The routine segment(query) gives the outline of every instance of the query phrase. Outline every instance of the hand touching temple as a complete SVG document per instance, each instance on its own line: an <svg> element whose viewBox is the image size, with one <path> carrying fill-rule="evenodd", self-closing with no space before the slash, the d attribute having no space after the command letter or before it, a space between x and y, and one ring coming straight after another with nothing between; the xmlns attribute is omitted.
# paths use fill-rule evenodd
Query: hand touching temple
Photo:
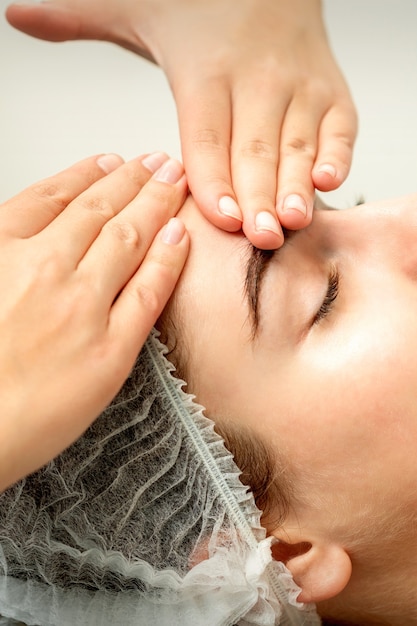
<svg viewBox="0 0 417 626"><path fill-rule="evenodd" d="M197 203L207 218L216 225L229 231L242 230L253 244L261 248L278 248L283 242L282 226L292 229L304 228L311 222L315 188L324 191L334 190L344 181L349 171L356 132L356 114L347 86L330 50L318 0L215 0L162 0L91 0L84 2L73 0L50 0L34 5L21 3L8 7L7 16L11 24L32 35L54 41L70 39L102 39L112 41L155 61L164 70L173 92L177 107L184 164L190 188Z"/></svg>

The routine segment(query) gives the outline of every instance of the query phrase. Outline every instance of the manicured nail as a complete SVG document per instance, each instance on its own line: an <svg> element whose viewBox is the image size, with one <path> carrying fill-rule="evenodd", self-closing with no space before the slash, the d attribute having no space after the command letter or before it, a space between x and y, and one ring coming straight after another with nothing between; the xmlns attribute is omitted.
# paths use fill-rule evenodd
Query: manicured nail
<svg viewBox="0 0 417 626"><path fill-rule="evenodd" d="M167 244L174 245L179 244L183 237L185 232L185 227L182 221L178 218L173 217L175 218L171 218L164 228L162 232L162 241Z"/></svg>
<svg viewBox="0 0 417 626"><path fill-rule="evenodd" d="M147 169L153 173L157 171L162 165L169 158L167 154L162 152L156 152L146 156L142 159L142 163Z"/></svg>
<svg viewBox="0 0 417 626"><path fill-rule="evenodd" d="M154 177L157 181L173 184L177 183L183 175L184 171L183 167L181 163L174 159L169 159L155 172Z"/></svg>
<svg viewBox="0 0 417 626"><path fill-rule="evenodd" d="M256 215L255 220L255 227L257 231L267 231L279 235L279 231L278 226L276 220L271 213L266 211L262 211Z"/></svg>
<svg viewBox="0 0 417 626"><path fill-rule="evenodd" d="M322 173L326 173L331 176L331 177L336 178L337 172L335 167L331 164L325 163L327 164L322 164L317 168L317 172Z"/></svg>
<svg viewBox="0 0 417 626"><path fill-rule="evenodd" d="M302 197L297 194L291 194L285 198L283 205L283 211L295 210L303 214L305 218L307 214L307 208L306 203Z"/></svg>
<svg viewBox="0 0 417 626"><path fill-rule="evenodd" d="M218 205L220 212L224 215L240 221L242 223L242 215L237 203L232 197L228 196L224 196L220 198Z"/></svg>
<svg viewBox="0 0 417 626"><path fill-rule="evenodd" d="M11 3L15 6L30 6L36 4L45 4L47 7L48 3L49 2L45 2L45 0L20 0L22 1L18 1Z"/></svg>
<svg viewBox="0 0 417 626"><path fill-rule="evenodd" d="M113 154L106 154L99 157L96 162L99 167L107 174L113 171L119 167L124 161L119 155Z"/></svg>

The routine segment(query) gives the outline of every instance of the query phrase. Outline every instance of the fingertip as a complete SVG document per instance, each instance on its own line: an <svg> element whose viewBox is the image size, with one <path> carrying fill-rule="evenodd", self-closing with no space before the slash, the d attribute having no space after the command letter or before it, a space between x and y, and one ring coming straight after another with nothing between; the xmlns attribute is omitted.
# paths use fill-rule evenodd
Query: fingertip
<svg viewBox="0 0 417 626"><path fill-rule="evenodd" d="M330 163L322 163L313 168L312 177L314 186L321 191L331 191L338 188L343 183L347 176L349 170L345 168L343 170Z"/></svg>
<svg viewBox="0 0 417 626"><path fill-rule="evenodd" d="M37 38L45 40L58 42L77 38L79 31L79 21L76 15L65 7L51 2L34 1L26 0L26 2L17 2L8 6L5 13L6 18L10 25L20 31Z"/></svg>
<svg viewBox="0 0 417 626"><path fill-rule="evenodd" d="M164 152L155 152L138 157L138 159L146 169L148 169L153 175L170 157Z"/></svg>
<svg viewBox="0 0 417 626"><path fill-rule="evenodd" d="M285 228L289 230L298 230L308 226L310 224L311 220L308 215L306 216L302 215L296 211L289 211L280 218L281 225Z"/></svg>
<svg viewBox="0 0 417 626"><path fill-rule="evenodd" d="M125 162L124 161L123 158L116 154L110 153L101 155L97 158L96 162L100 169L106 174L108 174L116 169Z"/></svg>
<svg viewBox="0 0 417 626"><path fill-rule="evenodd" d="M301 205L294 203L285 204L285 200L278 210L279 219L282 226L290 230L298 230L306 227L311 223L314 204L313 200L309 198L307 201L303 200ZM291 198L296 194L293 194L287 197Z"/></svg>
<svg viewBox="0 0 417 626"><path fill-rule="evenodd" d="M220 198L218 204L218 208L222 216L227 218L231 218L237 222L242 223L242 214L238 205L236 201L233 197L225 195Z"/></svg>
<svg viewBox="0 0 417 626"><path fill-rule="evenodd" d="M279 206L280 215L293 214L297 216L301 216L301 219L305 219L309 212L312 208L311 203L306 201L303 196L298 193L290 193L283 199Z"/></svg>
<svg viewBox="0 0 417 626"><path fill-rule="evenodd" d="M235 200L230 195L222 195L217 202L209 199L202 198L196 194L192 194L197 205L201 212L207 220L217 227L228 232L236 232L242 229L242 220L240 210Z"/></svg>
<svg viewBox="0 0 417 626"><path fill-rule="evenodd" d="M312 218L312 213L308 212L306 216L301 216L295 212L290 212L284 216L286 218L281 218L281 222L283 227L289 230L300 230L307 227L311 224Z"/></svg>
<svg viewBox="0 0 417 626"><path fill-rule="evenodd" d="M277 205L277 211L279 220L282 226L291 230L297 230L306 226L310 223L314 204L313 199L309 197L309 195L297 193L291 193L287 194L283 194L278 198Z"/></svg>
<svg viewBox="0 0 417 626"><path fill-rule="evenodd" d="M174 185L181 180L185 181L185 177L183 165L175 159L170 158L161 165L160 169L157 169L153 175L153 179L160 182L169 184Z"/></svg>
<svg viewBox="0 0 417 626"><path fill-rule="evenodd" d="M242 222L230 217L227 217L219 213L211 213L206 215L207 219L220 229L231 233L239 232L242 228Z"/></svg>
<svg viewBox="0 0 417 626"><path fill-rule="evenodd" d="M182 220L176 217L172 217L168 222L163 228L161 232L161 238L164 244L171 245L179 245L184 238L186 234L186 229L184 224Z"/></svg>
<svg viewBox="0 0 417 626"><path fill-rule="evenodd" d="M243 226L243 231L248 240L257 248L264 250L271 250L280 248L285 240L279 223L274 229L260 228L254 228L244 223Z"/></svg>
<svg viewBox="0 0 417 626"><path fill-rule="evenodd" d="M22 11L25 12L26 10L31 8L30 2L25 3L13 2L7 6L5 10L4 14L8 22L11 26L15 27L15 17L20 15Z"/></svg>
<svg viewBox="0 0 417 626"><path fill-rule="evenodd" d="M184 164L190 191L199 209L206 219L218 228L230 232L241 231L243 219L242 212L237 202L231 179L230 168L230 157L228 145L212 144L208 140L199 147L204 147L204 151L196 149L196 142L183 138L183 146ZM222 137L224 133L217 131L218 135Z"/></svg>
<svg viewBox="0 0 417 626"><path fill-rule="evenodd" d="M336 166L330 163L320 163L315 170L317 174L320 174L327 175L332 179L336 179L337 177L337 171Z"/></svg>
<svg viewBox="0 0 417 626"><path fill-rule="evenodd" d="M223 195L218 202L218 218L219 220L217 225L224 230L231 232L236 232L241 229L243 220L242 213L235 199L229 195Z"/></svg>

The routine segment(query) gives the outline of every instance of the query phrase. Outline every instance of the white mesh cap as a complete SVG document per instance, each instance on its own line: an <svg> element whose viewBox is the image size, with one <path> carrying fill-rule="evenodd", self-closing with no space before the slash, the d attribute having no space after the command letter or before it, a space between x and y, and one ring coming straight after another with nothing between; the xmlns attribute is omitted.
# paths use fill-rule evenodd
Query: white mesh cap
<svg viewBox="0 0 417 626"><path fill-rule="evenodd" d="M114 401L79 440L41 470L15 485L0 495L0 625L22 622L30 626L250 626L297 625L312 626L321 623L314 608L295 602L299 590L283 564L274 562L271 557L270 540L260 525L260 513L251 494L239 479L239 470L203 410L182 388L183 384L172 375L173 368L164 357L164 348L153 331L147 341L128 380Z"/></svg>

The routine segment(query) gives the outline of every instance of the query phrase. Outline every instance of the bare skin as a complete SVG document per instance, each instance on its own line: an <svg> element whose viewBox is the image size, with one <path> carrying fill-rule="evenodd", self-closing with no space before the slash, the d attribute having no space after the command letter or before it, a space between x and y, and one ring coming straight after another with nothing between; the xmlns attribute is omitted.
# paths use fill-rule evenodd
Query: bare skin
<svg viewBox="0 0 417 626"><path fill-rule="evenodd" d="M416 456L417 426L417 194L340 210L316 209L313 223L286 240L267 265L258 294L258 325L256 334L244 285L251 249L242 234L225 234L204 219L190 196L179 214L190 236L190 254L174 294L179 319L174 318L178 345L185 349L187 389L206 409L211 418L255 434L293 470L292 505L286 519L277 526L274 513L264 521L268 532L281 541L274 556L284 561L301 589L299 601L317 603L320 615L361 624L417 625L417 608L415 599L417 540Z"/></svg>
<svg viewBox="0 0 417 626"><path fill-rule="evenodd" d="M1 244L0 281L2 296L0 315L0 387L1 409L0 434L0 490L42 466L80 436L117 393L127 376L150 330L166 303L182 270L188 251L188 236L181 220L173 217L184 201L187 187L182 165L160 153L139 158L125 164L119 156L111 155L89 158L46 180L34 185L0 206L0 240Z"/></svg>
<svg viewBox="0 0 417 626"><path fill-rule="evenodd" d="M11 5L6 12L11 25L31 35L53 41L76 39L96 39L112 41L158 63L164 71L171 86L177 106L184 163L190 188L200 209L213 224L228 231L242 230L253 244L262 248L278 248L283 242L282 226L297 230L311 223L315 187L323 192L335 189L344 181L349 171L357 128L356 113L348 88L328 45L319 0L194 0L193 4L185 0L52 0L41 4Z"/></svg>

